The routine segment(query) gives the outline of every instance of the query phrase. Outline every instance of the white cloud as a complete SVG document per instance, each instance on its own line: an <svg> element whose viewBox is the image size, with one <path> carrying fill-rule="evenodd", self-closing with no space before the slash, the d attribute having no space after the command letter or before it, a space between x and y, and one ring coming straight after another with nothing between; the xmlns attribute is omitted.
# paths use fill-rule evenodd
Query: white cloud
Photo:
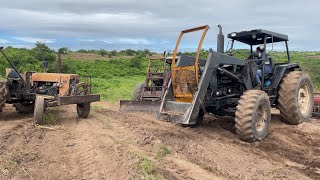
<svg viewBox="0 0 320 180"><path fill-rule="evenodd" d="M78 39L79 41L84 42L96 42L98 40L92 39Z"/></svg>
<svg viewBox="0 0 320 180"><path fill-rule="evenodd" d="M160 44L169 44L171 42L167 39L161 39L160 42Z"/></svg>
<svg viewBox="0 0 320 180"><path fill-rule="evenodd" d="M3 44L11 43L12 42L6 39L0 39L0 43Z"/></svg>
<svg viewBox="0 0 320 180"><path fill-rule="evenodd" d="M14 47L17 48L23 48L30 49L34 48L34 45L30 45L29 43L29 45L25 44L15 44Z"/></svg>
<svg viewBox="0 0 320 180"><path fill-rule="evenodd" d="M65 39L78 41L69 48L84 46L90 43L90 47L94 44L100 48L100 46L108 45L116 47L123 47L116 44L127 44L133 47L136 45L146 48L155 46L159 46L167 48L173 48L180 31L184 29L205 24L209 24L214 35L209 38L209 47L215 46L216 36L216 24L222 24L225 33L258 28L262 28L280 33L289 34L292 47L308 48L319 47L313 36L320 29L319 13L318 9L320 2L314 0L308 4L303 1L293 0L270 0L262 6L260 1L246 0L231 0L227 1L215 0L190 0L187 2L184 0L141 0L137 1L127 0L57 0L53 1L35 0L24 1L18 0L10 0L1 3L0 11L0 15L7 18L0 18L1 29L5 32L12 33L10 35L18 37L24 37L24 42L33 43L37 40L44 40L48 43L59 43ZM192 43L197 43L198 40L192 40ZM36 38L33 37L44 37L48 39Z"/></svg>
<svg viewBox="0 0 320 180"><path fill-rule="evenodd" d="M14 39L25 42L30 43L42 42L47 43L54 43L57 41L54 39L48 39L42 38L26 37L13 37L13 39Z"/></svg>
<svg viewBox="0 0 320 180"><path fill-rule="evenodd" d="M151 45L155 43L147 39L143 38L118 38L116 39L109 39L101 40L105 43L110 44L126 44L139 45L137 44L146 45Z"/></svg>

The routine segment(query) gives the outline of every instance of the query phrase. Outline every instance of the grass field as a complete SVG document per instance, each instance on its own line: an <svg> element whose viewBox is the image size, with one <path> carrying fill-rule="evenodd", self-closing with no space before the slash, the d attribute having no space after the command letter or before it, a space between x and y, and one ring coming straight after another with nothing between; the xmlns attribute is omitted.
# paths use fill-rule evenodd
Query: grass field
<svg viewBox="0 0 320 180"><path fill-rule="evenodd" d="M63 73L75 73L84 76L91 76L93 84L93 92L101 94L102 100L112 101L116 101L120 99L131 99L135 85L144 81L148 62L148 58L143 54L131 56L119 54L115 56L102 56L97 53L70 52L62 55L62 69ZM292 51L291 56L292 62L298 62L301 66L310 76L314 85L315 91L320 91L320 52L300 52ZM34 49L30 50L26 49L8 48L5 51L10 58L14 61L14 63L21 72L25 72L27 70L31 70L41 72L42 68L41 58L37 57L36 50ZM53 51L49 51L47 57L52 59L49 62L49 72L55 72L57 54ZM273 52L269 55L274 59L275 62L284 62L286 58L286 52ZM5 61L3 57L0 57L0 73L3 78L4 76L6 67L10 65ZM236 57L243 58L248 57L248 50L234 50L234 54ZM200 57L204 58L207 57L208 52L203 50ZM196 53L185 53L188 55L193 55ZM157 54L153 55L158 57L163 55Z"/></svg>
<svg viewBox="0 0 320 180"><path fill-rule="evenodd" d="M146 72L148 59L144 57L136 57L120 57L104 59L105 60L97 59L86 59L82 56L80 60L72 59L63 59L63 72L68 73L74 73L78 74L82 76L91 76L92 78L93 92L100 94L103 100L114 101L121 99L132 99L133 90L136 84L145 80L145 74ZM89 55L84 57L90 57Z"/></svg>
<svg viewBox="0 0 320 180"><path fill-rule="evenodd" d="M101 94L102 100L112 101L116 101L120 99L131 99L135 85L145 80L145 75L147 66L148 58L142 57L116 57L112 58L102 57L95 54L92 55L85 53L76 54L70 53L63 57L70 57L68 58L63 58L63 71L67 73L76 73L85 76L90 75L93 79L93 92ZM320 89L320 52L292 52L291 55L292 62L299 62L303 69L305 71L309 74L313 82L316 92ZM285 61L287 55L283 52L274 52L271 56L277 62ZM240 51L235 55L241 58L245 56L244 52ZM72 59L76 57L78 59Z"/></svg>
<svg viewBox="0 0 320 180"><path fill-rule="evenodd" d="M72 53L62 54L62 59L71 60L82 60L86 61L95 60L111 60L118 57L112 56L110 57L106 56L102 56L96 53L86 53L74 52ZM121 59L128 59L132 58L132 56L121 56Z"/></svg>

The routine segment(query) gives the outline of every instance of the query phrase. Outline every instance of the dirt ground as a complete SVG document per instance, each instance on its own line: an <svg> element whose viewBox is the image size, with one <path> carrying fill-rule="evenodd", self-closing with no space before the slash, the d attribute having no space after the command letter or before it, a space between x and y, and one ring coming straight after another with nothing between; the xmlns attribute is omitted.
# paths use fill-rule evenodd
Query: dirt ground
<svg viewBox="0 0 320 180"><path fill-rule="evenodd" d="M280 121L279 112L273 111L270 133L262 142L248 143L239 140L235 132L234 123L231 117L217 118L209 115L205 116L204 124L197 128L186 128L170 123L157 120L153 114L133 113L118 112L118 104L110 104L103 102L92 105L92 114L87 119L77 119L74 105L50 109L45 116L46 125L40 126L32 126L32 115L17 114L12 106L6 106L4 111L0 113L0 179L320 179L320 120L314 119L310 122L294 126L288 125Z"/></svg>

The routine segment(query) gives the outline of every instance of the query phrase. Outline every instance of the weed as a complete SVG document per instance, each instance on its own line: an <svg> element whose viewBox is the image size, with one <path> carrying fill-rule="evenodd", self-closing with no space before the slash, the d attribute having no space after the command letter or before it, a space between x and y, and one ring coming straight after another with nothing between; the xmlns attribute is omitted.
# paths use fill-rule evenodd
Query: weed
<svg viewBox="0 0 320 180"><path fill-rule="evenodd" d="M157 176L153 175L150 175L146 178L149 180L157 180L158 179Z"/></svg>
<svg viewBox="0 0 320 180"><path fill-rule="evenodd" d="M143 172L149 175L155 173L156 167L155 163L147 158L145 156L141 161L139 165L142 172Z"/></svg>
<svg viewBox="0 0 320 180"><path fill-rule="evenodd" d="M43 116L43 123L47 125L49 124L53 124L56 123L56 119L53 111L51 110L49 110L45 112Z"/></svg>
<svg viewBox="0 0 320 180"><path fill-rule="evenodd" d="M94 105L94 107L93 105L91 109L94 110L99 111L100 110L104 110L104 108L102 106L98 105Z"/></svg>
<svg viewBox="0 0 320 180"><path fill-rule="evenodd" d="M161 159L172 152L171 151L166 145L161 145L158 150L157 153L156 157L157 159Z"/></svg>
<svg viewBox="0 0 320 180"><path fill-rule="evenodd" d="M141 153L129 151L128 153L130 156L139 159L138 164L135 164L135 166L143 175L149 179L157 179L156 176L156 171L157 167L154 161L150 160L147 156Z"/></svg>

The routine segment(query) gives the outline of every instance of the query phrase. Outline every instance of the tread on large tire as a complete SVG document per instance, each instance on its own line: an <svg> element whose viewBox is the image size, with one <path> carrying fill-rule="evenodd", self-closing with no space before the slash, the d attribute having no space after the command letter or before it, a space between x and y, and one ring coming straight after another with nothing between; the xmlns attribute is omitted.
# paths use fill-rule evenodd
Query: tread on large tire
<svg viewBox="0 0 320 180"><path fill-rule="evenodd" d="M35 124L43 124L44 113L45 109L45 98L41 96L37 96L35 103L34 113L34 117L33 118Z"/></svg>
<svg viewBox="0 0 320 180"><path fill-rule="evenodd" d="M253 142L257 140L261 140L267 135L271 119L271 110L269 98L267 94L263 91L257 90L248 90L241 96L236 109L235 117L236 127L236 131L242 140L249 142Z"/></svg>
<svg viewBox="0 0 320 180"><path fill-rule="evenodd" d="M0 112L2 111L2 107L3 108L6 101L7 90L6 87L6 82L4 81L0 81Z"/></svg>
<svg viewBox="0 0 320 180"><path fill-rule="evenodd" d="M301 71L293 71L284 76L280 85L278 103L278 109L280 110L281 120L287 123L295 125L299 124L303 122L309 121L312 114L313 104L313 86L311 81L308 75Z"/></svg>
<svg viewBox="0 0 320 180"><path fill-rule="evenodd" d="M24 114L33 113L34 111L34 103L32 102L28 103L14 103L13 105L15 108L17 112Z"/></svg>
<svg viewBox="0 0 320 180"><path fill-rule="evenodd" d="M136 101L140 100L142 95L143 89L145 87L145 83L140 83L136 85L134 91L133 96L133 100Z"/></svg>

